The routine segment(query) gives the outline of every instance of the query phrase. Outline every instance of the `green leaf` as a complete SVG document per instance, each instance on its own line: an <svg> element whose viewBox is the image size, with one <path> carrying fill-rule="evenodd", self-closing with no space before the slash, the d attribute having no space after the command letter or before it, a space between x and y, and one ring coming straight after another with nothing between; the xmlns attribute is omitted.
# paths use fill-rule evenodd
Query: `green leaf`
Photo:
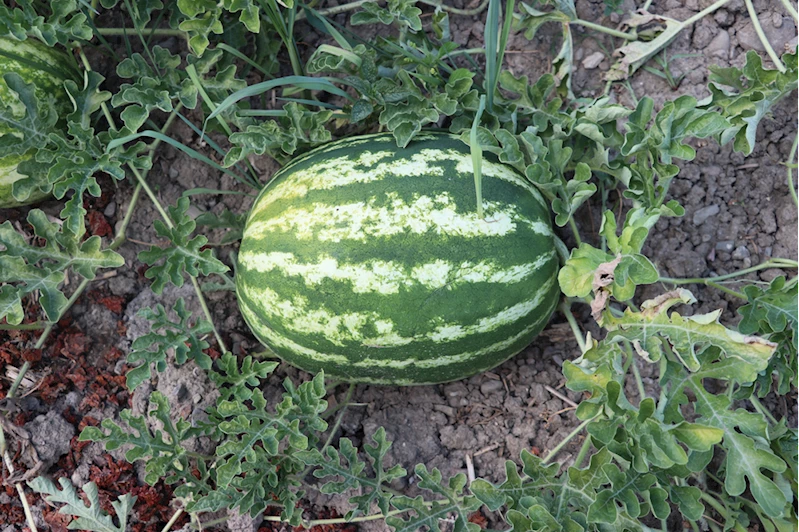
<svg viewBox="0 0 799 532"><path fill-rule="evenodd" d="M724 144L733 139L733 149L748 156L754 149L758 127L760 122L781 98L797 88L797 51L783 54L782 60L787 67L785 74L775 70L763 69L761 56L752 50L746 54L746 62L743 68L730 68L710 67L709 86L712 96L710 102L704 107L717 110L728 119L729 125L719 136L720 143ZM728 91L724 86L731 87L733 91Z"/></svg>
<svg viewBox="0 0 799 532"><path fill-rule="evenodd" d="M372 3L366 3L362 5L363 11L356 12L350 19L351 25L359 25L380 23L385 25L389 25L395 22L400 26L414 32L419 32L422 28L421 20L419 16L422 12L419 8L415 7L416 0L388 0L386 6L382 7Z"/></svg>
<svg viewBox="0 0 799 532"><path fill-rule="evenodd" d="M535 9L529 5L523 2L519 4L520 8L520 13L518 17L514 19L514 24L513 28L518 31L524 31L524 35L528 40L532 40L540 26L547 22L567 23L571 20L568 14L557 10L545 12Z"/></svg>
<svg viewBox="0 0 799 532"><path fill-rule="evenodd" d="M366 464L358 458L358 451L347 438L342 438L339 443L339 450L327 446L324 457L317 449L297 453L298 457L308 466L319 466L313 473L316 478L339 477L341 481L328 481L319 488L322 493L343 493L349 490L360 489L361 494L350 498L350 502L357 505L356 509L349 511L346 516L347 521L360 514L367 515L373 504L377 504L384 516L388 514L392 493L384 490L381 485L405 476L407 472L399 465L392 466L389 470L385 470L383 463L392 443L386 441L385 429L381 426L371 438L376 445L365 445L364 450L370 460L374 476L364 474Z"/></svg>
<svg viewBox="0 0 799 532"><path fill-rule="evenodd" d="M699 488L692 486L670 486L669 495L671 501L678 506L679 511L688 519L695 521L699 520L705 511L704 505L700 502L701 492Z"/></svg>
<svg viewBox="0 0 799 532"><path fill-rule="evenodd" d="M7 323L14 325L20 324L24 316L20 296L16 288L10 285L3 285L0 289L0 318L5 318Z"/></svg>
<svg viewBox="0 0 799 532"><path fill-rule="evenodd" d="M585 297L590 294L592 290L596 293L608 286L610 291L617 300L624 301L632 298L637 285L655 283L659 277L657 270L645 256L637 253L613 256L584 243L577 248L573 249L569 258L559 273L558 278L562 292L569 297Z"/></svg>
<svg viewBox="0 0 799 532"><path fill-rule="evenodd" d="M68 528L96 532L125 532L127 528L127 521L138 497L127 494L121 495L118 500L110 502L116 513L119 524L115 524L111 516L101 508L101 504L98 489L94 482L90 482L82 487L88 501L87 505L67 478L60 478L61 489L59 490L53 482L44 477L38 477L27 482L30 488L39 493L44 494L47 501L56 504L65 504L59 509L59 513L77 518L69 523Z"/></svg>
<svg viewBox="0 0 799 532"><path fill-rule="evenodd" d="M477 499L487 506L490 511L495 511L504 506L511 508L518 506L519 502L523 497L527 497L535 495L539 489L533 485L526 485L519 474L515 463L509 460L505 464L506 480L501 485L495 486L482 479L476 479L470 484L470 489ZM527 451L524 450L522 458L524 462Z"/></svg>
<svg viewBox="0 0 799 532"><path fill-rule="evenodd" d="M786 470L786 464L767 444L769 438L767 421L759 414L733 408L730 398L723 394L716 395L705 389L704 379L720 379L736 382L745 382L754 380L756 374L748 364L733 358L720 358L721 351L717 349L708 349L698 357L699 367L695 372L688 372L676 362L669 362L662 384L667 402L665 412L676 412L689 401L683 390L690 390L694 398L692 405L698 417L695 422L722 430L724 434L721 445L726 452L723 465L726 474L724 484L726 492L733 496L741 495L748 486L757 503L768 516L776 517L782 515L787 499L785 494L775 482L776 477L764 474L763 469L778 474Z"/></svg>
<svg viewBox="0 0 799 532"><path fill-rule="evenodd" d="M233 133L229 139L234 146L225 157L224 166L229 167L251 154L267 154L284 163L293 156L329 141L332 137L330 131L325 127L334 114L328 110L310 111L305 107L291 101L283 107L283 115L276 119L257 125L250 125L243 131Z"/></svg>
<svg viewBox="0 0 799 532"><path fill-rule="evenodd" d="M799 312L797 308L797 282L786 283L785 277L776 277L770 284L768 289L764 290L755 285L748 285L743 289L750 303L741 307L737 311L743 316L738 328L740 332L744 334L762 333L766 334L788 332L794 350L799 349Z"/></svg>
<svg viewBox="0 0 799 532"><path fill-rule="evenodd" d="M11 8L4 4L0 6L0 35L10 35L19 40L23 40L30 36L38 38L49 46L53 46L57 43L66 45L73 41L89 41L93 36L92 27L87 17L78 4L77 0L50 0L49 4L42 3L35 3L29 0L14 1L15 8Z"/></svg>
<svg viewBox="0 0 799 532"><path fill-rule="evenodd" d="M189 359L194 360L199 367L206 370L211 368L211 358L202 351L210 345L200 338L214 330L211 323L202 319L193 325L189 324L192 318L191 312L186 309L184 299L179 297L173 309L179 321L171 321L164 307L159 303L155 310L146 307L137 314L151 322L151 331L135 339L131 346L132 350L126 360L135 366L126 375L127 387L132 391L140 384L151 378L151 364L155 363L156 371L163 372L166 368L168 353L173 353L176 365L182 365Z"/></svg>
<svg viewBox="0 0 799 532"><path fill-rule="evenodd" d="M217 362L220 371L213 371L208 374L210 378L220 392L222 400L236 400L243 401L251 399L253 391L267 376L277 368L278 363L269 361L255 361L252 356L246 356L239 365L238 359L229 352L225 352Z"/></svg>
<svg viewBox="0 0 799 532"><path fill-rule="evenodd" d="M419 487L438 496L439 500L428 505L420 495L413 499L405 496L395 496L391 501L393 506L399 510L412 510L416 514L405 519L399 517L391 516L386 518L386 523L397 532L412 532L426 526L431 531L441 532L440 521L449 518L451 514L455 514L454 522L452 530L456 532L479 532L479 526L468 521L469 514L479 508L480 502L473 496L464 496L461 502L457 501L466 486L466 476L462 473L451 477L445 486L440 470L435 469L429 472L423 464L417 464L414 471L420 480Z"/></svg>
<svg viewBox="0 0 799 532"><path fill-rule="evenodd" d="M206 431L204 427L192 427L192 424L180 418L173 423L167 398L156 390L150 396L150 401L153 407L148 414L162 429L153 429L144 416L136 418L128 408L120 413L120 418L132 431L127 431L110 419L103 419L101 428L89 426L82 431L79 437L79 441L88 441L105 442L105 450L114 450L124 446L129 446L124 456L128 462L132 463L138 460L145 460L145 481L152 486L163 478L168 483L174 483L181 479L184 483L195 484L197 479L192 475L187 449L183 443L189 438L201 435Z"/></svg>
<svg viewBox="0 0 799 532"><path fill-rule="evenodd" d="M112 250L100 250L101 238L93 236L81 243L75 235L65 231L64 227L49 221L43 211L34 208L28 215L28 221L33 228L35 235L45 242L42 247L30 245L25 237L17 232L8 221L0 225L0 243L5 249L0 252L0 282L14 283L16 296L8 289L4 290L3 295L6 304L4 308L13 310L17 307L13 301L37 290L41 292L40 303L50 321L57 321L68 300L59 288L65 277L64 271L71 269L86 279L94 279L97 269L121 266L124 262L123 258Z"/></svg>
<svg viewBox="0 0 799 532"><path fill-rule="evenodd" d="M396 103L386 103L384 110L379 115L379 123L385 126L393 133L399 147L405 147L417 133L419 133L424 125L435 122L439 119L439 112L435 109L430 107L430 100L410 94L405 101Z"/></svg>
<svg viewBox="0 0 799 532"><path fill-rule="evenodd" d="M300 452L316 445L327 424L321 417L328 404L323 399L326 393L323 373L318 373L313 379L295 387L288 378L284 382L285 393L282 400L274 409L274 413L267 410L263 392L257 387L241 398L232 393L224 393L210 414L220 441L215 451L216 469L215 474L217 489L228 494L230 505L221 507L238 507L240 511L256 514L264 509L272 495L267 495L272 489L284 506L281 517L292 522L299 522L300 514L295 512L296 501L301 495L296 489L299 483L292 478L305 467L298 457ZM196 509L192 504L191 511L221 509L215 505L223 503L224 499L199 499Z"/></svg>
<svg viewBox="0 0 799 532"><path fill-rule="evenodd" d="M139 259L151 266L144 275L150 279L154 279L152 288L155 293L160 294L168 281L179 287L184 284L184 272L191 276L197 276L201 273L206 276L215 273L225 273L230 269L216 258L211 249L200 250L208 241L205 236L200 235L190 238L196 226L196 222L187 215L189 204L189 199L185 197L180 197L175 207L169 207L169 215L174 224L171 228L159 219L154 224L157 235L168 239L172 245L166 248L151 246L150 249L139 253ZM162 260L161 264L152 266Z"/></svg>
<svg viewBox="0 0 799 532"><path fill-rule="evenodd" d="M725 377L744 383L754 381L754 374L765 369L777 345L758 337L747 337L736 331L726 328L718 322L720 310L706 314L683 317L676 313L668 314L669 309L676 304L690 304L696 301L688 290L680 289L642 303L640 313L627 309L622 317L617 318L606 312L604 325L610 332L607 340L616 341L623 339L632 342L636 352L647 360L656 361L661 358L664 340L668 340L676 354L690 371L700 370L698 355L711 346L717 347L729 357L737 359L739 363L739 370Z"/></svg>

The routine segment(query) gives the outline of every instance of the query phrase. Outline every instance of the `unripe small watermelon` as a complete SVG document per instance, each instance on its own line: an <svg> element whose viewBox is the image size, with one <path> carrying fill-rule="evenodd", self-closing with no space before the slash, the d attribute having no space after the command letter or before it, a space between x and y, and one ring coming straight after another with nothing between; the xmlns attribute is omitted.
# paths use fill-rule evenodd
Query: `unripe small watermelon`
<svg viewBox="0 0 799 532"><path fill-rule="evenodd" d="M25 83L34 84L34 93L40 102L52 101L56 111L61 119L58 124L65 124L63 118L74 109L64 86L64 80L75 79L78 74L71 66L70 58L60 51L31 38L23 41L2 37L0 41L0 104L11 107L16 118L25 116L26 109L15 92L10 89L2 76L9 73L17 73ZM4 154L0 150L0 208L14 207L34 203L49 196L49 187L43 186L44 190L34 189L28 197L21 201L13 196L13 183L25 177L17 171L19 164L32 156L32 152L21 154ZM22 135L13 125L0 121L0 138ZM45 180L47 176L32 176L38 180Z"/></svg>
<svg viewBox="0 0 799 532"><path fill-rule="evenodd" d="M453 135L424 132L406 148L398 148L390 133L340 140L307 153L282 168L259 195L249 215L240 248L236 278L237 296L242 314L255 335L284 360L303 369L351 381L403 385L437 383L464 378L492 368L525 348L547 323L559 299L558 262L548 206L536 189L523 177L488 154L482 165L483 219L478 218L470 148Z"/></svg>

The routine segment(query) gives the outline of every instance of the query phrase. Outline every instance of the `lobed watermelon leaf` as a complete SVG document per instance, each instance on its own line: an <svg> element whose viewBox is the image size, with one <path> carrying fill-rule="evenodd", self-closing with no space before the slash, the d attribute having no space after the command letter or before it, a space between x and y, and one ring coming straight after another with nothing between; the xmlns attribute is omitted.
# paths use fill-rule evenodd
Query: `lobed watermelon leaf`
<svg viewBox="0 0 799 532"><path fill-rule="evenodd" d="M383 484L406 476L407 471L398 464L385 471L383 462L392 444L386 440L385 429L381 426L372 436L372 440L376 445L364 444L364 450L372 466L373 476L364 474L366 463L358 458L358 451L348 438L340 438L337 451L334 447L326 447L324 456L320 451L315 449L296 454L306 465L319 468L314 470L314 476L318 478L337 477L343 479L339 482L328 481L319 488L322 493L342 493L355 489L360 489L362 493L349 499L351 503L356 504L356 508L349 511L345 517L348 521L360 514L368 515L375 503L385 517L388 513L393 493L384 490Z"/></svg>
<svg viewBox="0 0 799 532"><path fill-rule="evenodd" d="M158 304L155 309L144 308L137 314L151 322L151 331L135 339L131 345L132 351L128 354L127 361L135 366L126 374L126 383L129 390L133 390L142 383L149 380L151 376L151 365L155 364L156 371L163 372L166 368L168 356L174 352L174 364L181 365L191 358L202 369L207 370L211 369L212 359L202 351L208 348L210 344L201 338L213 331L212 323L202 319L191 325L192 313L186 309L184 299L179 297L173 309L179 320L172 322L162 304Z"/></svg>
<svg viewBox="0 0 799 532"><path fill-rule="evenodd" d="M424 464L417 464L415 471L416 476L420 479L419 488L437 495L440 499L426 504L421 495L414 498L403 496L394 496L391 500L392 505L399 510L411 510L416 514L405 519L392 516L386 518L386 523L398 532L409 532L418 530L424 526L431 531L442 532L440 522L454 513L453 530L457 532L476 532L480 529L478 525L469 521L469 514L477 510L481 503L475 496L461 496L466 485L466 476L461 473L451 477L447 483L443 483L441 472L437 468L429 472Z"/></svg>
<svg viewBox="0 0 799 532"><path fill-rule="evenodd" d="M45 477L38 477L27 482L30 488L39 493L43 494L48 502L58 504L65 504L57 511L62 514L75 517L68 525L68 529L77 529L93 532L125 532L127 528L127 523L137 498L128 494L121 495L116 501L111 501L118 523L117 525L110 515L102 509L97 485L93 482L86 483L82 489L88 501L88 507L68 478L60 478L61 489L57 488L53 482Z"/></svg>
<svg viewBox="0 0 799 532"><path fill-rule="evenodd" d="M50 0L47 4L41 3L35 3L30 0L21 0L14 2L13 9L5 4L0 5L0 35L10 35L19 40L23 40L32 35L51 46L57 43L65 45L72 41L87 41L94 37L90 21L86 15L80 8L77 0Z"/></svg>
<svg viewBox="0 0 799 532"><path fill-rule="evenodd" d="M229 268L215 257L211 249L200 250L209 241L202 234L190 239L197 223L188 215L189 201L188 197L180 197L175 207L169 207L169 215L175 225L170 227L161 220L156 220L153 224L158 235L169 240L172 245L166 248L151 246L150 249L139 253L139 259L151 266L145 273L146 277L153 280L152 290L159 295L168 281L179 287L184 284L184 273L193 276L227 272ZM155 264L163 260L162 264Z"/></svg>

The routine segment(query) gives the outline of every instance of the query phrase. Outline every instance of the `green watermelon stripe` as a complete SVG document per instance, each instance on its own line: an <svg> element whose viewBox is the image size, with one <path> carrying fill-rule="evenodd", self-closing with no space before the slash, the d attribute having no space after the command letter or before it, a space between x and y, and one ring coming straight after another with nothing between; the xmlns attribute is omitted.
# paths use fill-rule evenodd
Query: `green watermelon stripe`
<svg viewBox="0 0 799 532"><path fill-rule="evenodd" d="M322 306L312 305L308 299L299 296L287 300L270 288L251 286L246 282L238 287L244 296L254 305L262 316L268 320L281 323L283 330L290 335L301 336L318 334L334 345L343 346L349 345L390 347L406 345L415 342L422 348L420 342L428 341L437 344L466 340L469 336L486 334L505 326L512 326L538 309L545 297L551 294L555 282L554 278L550 278L527 299L502 309L492 315L479 318L476 322L468 324L447 322L439 325L429 324L432 329L408 336L399 331L395 317L378 311L364 312L335 313ZM378 336L367 336L363 331L372 328L377 330Z"/></svg>
<svg viewBox="0 0 799 532"><path fill-rule="evenodd" d="M527 224L536 234L552 237L552 230L545 222L523 218L515 206L489 201L483 201L485 216L481 219L476 211L460 213L448 193L442 193L434 197L420 196L409 204L389 197L390 206L380 205L378 201L358 202L339 204L314 204L307 208L288 208L278 216L267 220L253 221L246 226L245 238L263 238L274 232L290 233L299 240L310 239L334 242L353 240L364 242L376 238L393 235L407 231L419 235L431 232L438 235L449 235L467 238L474 237L500 237L515 231L517 223Z"/></svg>
<svg viewBox="0 0 799 532"><path fill-rule="evenodd" d="M548 209L540 194L524 177L487 154L483 180L484 218L477 217L470 150L457 136L432 133L418 137L406 148L396 148L392 135L382 134L330 143L292 161L262 190L249 215L238 256L237 295L243 316L257 337L285 360L304 369L359 382L417 384L444 382L465 377L496 365L522 350L545 325L558 302L557 260Z"/></svg>
<svg viewBox="0 0 799 532"><path fill-rule="evenodd" d="M268 273L277 270L283 275L300 278L308 287L317 286L324 280L329 280L349 283L353 293L377 292L383 294L397 294L401 288L409 288L419 283L428 289L439 289L449 284L485 282L495 284L511 284L518 283L538 272L555 257L555 250L540 255L534 262L512 265L484 260L476 263L468 261L458 263L440 259L432 263L422 263L411 267L395 261L374 260L356 264L341 263L331 255L325 255L313 262L301 262L293 253L277 252L244 252L238 256L239 265L246 272Z"/></svg>
<svg viewBox="0 0 799 532"><path fill-rule="evenodd" d="M254 330L261 340L279 349L285 349L292 353L288 361L306 371L315 372L323 368L330 374L346 377L354 381L377 384L412 385L422 383L446 382L462 374L462 366L469 366L470 373L477 373L490 369L518 353L547 322L557 303L556 297L547 308L542 309L538 318L528 326L512 336L479 349L433 359L420 360L412 359L371 359L353 362L346 356L320 352L303 346L263 325ZM242 305L241 309L249 323L260 323L258 315L249 307ZM359 371L351 371L351 367L372 370L366 375ZM494 354L498 351L504 353L499 361ZM379 375L386 370L391 370L390 376L384 373ZM380 352L380 347L375 347L376 352Z"/></svg>
<svg viewBox="0 0 799 532"><path fill-rule="evenodd" d="M35 94L41 103L50 102L61 119L55 127L65 127L65 116L74 110L72 103L64 87L64 81L68 79L79 80L81 75L71 65L71 60L66 54L55 48L51 48L32 38L22 41L0 36L0 105L9 107L14 116L23 117L26 111L18 96L5 82L3 74L16 73L27 83L33 85ZM48 196L51 188L44 176L32 176L38 186L28 187L29 196L18 201L13 195L14 183L26 177L17 171L19 164L32 156L34 149L24 153L13 153L0 157L0 209L20 206L36 202ZM10 136L23 137L19 125L8 122L0 122L0 137Z"/></svg>
<svg viewBox="0 0 799 532"><path fill-rule="evenodd" d="M307 164L308 155L281 170L270 184L270 192L255 206L250 215L251 219L257 217L275 202L304 197L311 191L330 191L353 184L375 183L387 179L438 176L453 170L462 174L473 174L473 163L470 155L466 155L455 149L426 148L399 162L395 159L393 150L388 149L362 152L355 156L348 152L311 165ZM543 208L547 208L542 197L532 184L505 165L485 160L481 170L483 176L502 180L529 191L533 197ZM291 180L281 180L280 175L291 174ZM453 136L461 150L465 147L458 138ZM343 151L338 147L329 150L337 152ZM326 153L322 151L312 153L316 155Z"/></svg>

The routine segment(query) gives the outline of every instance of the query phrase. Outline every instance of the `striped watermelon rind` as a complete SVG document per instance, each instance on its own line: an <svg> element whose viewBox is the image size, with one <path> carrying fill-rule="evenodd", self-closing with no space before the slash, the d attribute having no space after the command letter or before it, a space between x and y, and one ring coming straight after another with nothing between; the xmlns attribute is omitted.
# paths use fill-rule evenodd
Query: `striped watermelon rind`
<svg viewBox="0 0 799 532"><path fill-rule="evenodd" d="M0 38L0 103L5 106L10 106L15 116L23 117L26 110L16 94L7 85L2 75L8 73L17 73L26 83L33 84L35 94L40 102L52 101L59 116L63 117L72 112L73 107L64 86L64 81L68 79L76 79L77 73L71 66L70 58L60 51L33 39L22 41L10 38ZM49 196L48 186L34 187L33 191L28 197L21 201L13 196L13 184L26 176L18 172L18 165L34 154L30 152L23 154L11 154L0 157L0 208L16 207L37 202ZM11 125L0 121L0 137L19 134ZM45 176L35 176L43 181Z"/></svg>
<svg viewBox="0 0 799 532"><path fill-rule="evenodd" d="M558 262L548 206L535 188L520 175L489 155L482 164L484 219L478 219L470 149L454 135L427 133L417 136L407 148L397 148L392 134L381 134L342 140L317 148L285 166L259 195L247 219L238 259L236 280L239 308L254 334L284 360L301 368L355 382L405 385L438 383L464 378L494 367L524 349L546 324L558 302Z"/></svg>

